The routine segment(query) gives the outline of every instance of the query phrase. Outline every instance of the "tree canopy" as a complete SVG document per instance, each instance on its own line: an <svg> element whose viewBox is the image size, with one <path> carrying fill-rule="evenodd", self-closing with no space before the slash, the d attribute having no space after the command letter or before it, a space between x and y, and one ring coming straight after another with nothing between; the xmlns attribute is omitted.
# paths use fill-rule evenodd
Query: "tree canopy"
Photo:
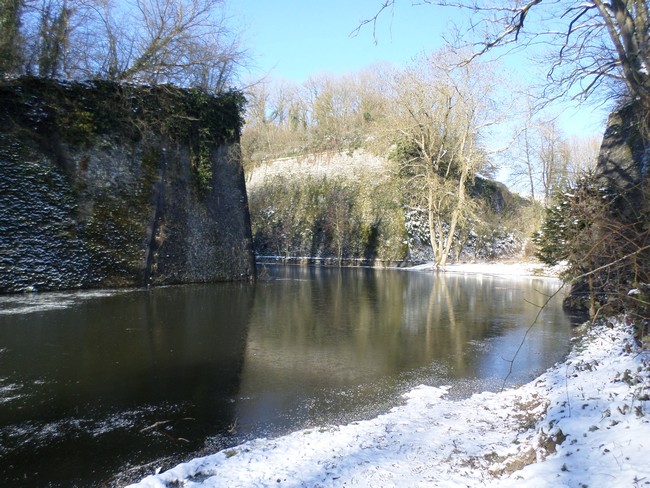
<svg viewBox="0 0 650 488"><path fill-rule="evenodd" d="M228 86L247 55L240 45L238 34L230 29L224 6L224 0L129 0L121 2L109 0L0 0L0 74L7 75L31 74L46 77L78 80L96 78L127 82L154 84L168 83L186 87L198 87L211 91L218 91Z"/></svg>

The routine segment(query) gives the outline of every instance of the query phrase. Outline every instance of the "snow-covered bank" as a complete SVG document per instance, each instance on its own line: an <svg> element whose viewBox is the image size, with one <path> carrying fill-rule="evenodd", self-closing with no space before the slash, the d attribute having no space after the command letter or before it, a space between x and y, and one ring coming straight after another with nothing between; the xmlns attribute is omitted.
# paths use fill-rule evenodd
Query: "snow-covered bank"
<svg viewBox="0 0 650 488"><path fill-rule="evenodd" d="M148 477L134 487L186 486L242 487L257 486L371 486L376 487L407 486L569 486L633 486L650 484L650 464L646 461L650 441L650 356L635 345L628 325L618 322L595 326L577 343L568 358L529 384L499 393L482 393L460 401L445 400L445 389L421 386L406 394L406 404L374 419L351 424L299 431L276 439L260 439L182 464L164 473Z"/></svg>
<svg viewBox="0 0 650 488"><path fill-rule="evenodd" d="M550 267L540 263L535 262L517 261L518 262L460 263L447 264L441 271L455 273L476 273L492 275L513 276L529 276L552 277L557 277L562 270L562 266ZM431 262L425 264L419 265L406 269L417 271L425 271L434 270L434 266Z"/></svg>

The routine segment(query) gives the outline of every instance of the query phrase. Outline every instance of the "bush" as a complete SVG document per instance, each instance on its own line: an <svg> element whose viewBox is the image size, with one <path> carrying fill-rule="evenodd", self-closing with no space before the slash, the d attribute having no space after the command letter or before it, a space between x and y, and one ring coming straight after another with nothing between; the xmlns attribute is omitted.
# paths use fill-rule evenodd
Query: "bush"
<svg viewBox="0 0 650 488"><path fill-rule="evenodd" d="M586 175L573 187L559 193L554 202L548 209L543 227L533 238L538 248L537 257L551 266L565 261L566 269L562 276L565 281L571 282L572 289L566 304L572 308L589 310L591 317L596 317L600 312L617 313L625 310L636 317L639 325L646 324L649 316L648 296L650 289L650 214L647 195L643 194L640 205L631 205L626 199L626 194L611 192L600 186L595 175Z"/></svg>

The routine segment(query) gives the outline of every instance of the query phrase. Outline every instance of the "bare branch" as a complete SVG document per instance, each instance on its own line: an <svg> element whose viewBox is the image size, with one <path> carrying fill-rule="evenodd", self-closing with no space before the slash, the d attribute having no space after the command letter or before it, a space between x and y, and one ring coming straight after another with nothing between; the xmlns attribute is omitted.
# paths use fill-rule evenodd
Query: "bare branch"
<svg viewBox="0 0 650 488"><path fill-rule="evenodd" d="M613 93L618 92L616 85L620 79L624 81L631 94L641 99L646 106L650 108L650 28L647 2L642 0L610 0L573 0L549 2L538 0L519 1L511 0L500 3L477 2L470 0L447 1L443 0L420 0L412 4L419 6L425 5L437 8L447 7L465 10L469 16L466 37L470 36L474 39L464 44L474 48L459 64L463 66L488 53L497 50L525 49L543 44L555 49L555 60L549 65L548 78L556 84L553 90L561 97L570 93L575 98L586 98L602 87ZM385 10L395 6L395 0L384 0L374 16L362 22L355 32L365 25L372 23L375 41L377 34L377 19ZM532 20L531 15L533 11L547 15ZM579 96L574 93L575 87L581 87Z"/></svg>
<svg viewBox="0 0 650 488"><path fill-rule="evenodd" d="M389 9L394 7L395 0L384 0L379 9L373 16L367 19L360 21L359 24L350 34L351 37L354 37L358 35L362 28L371 23L372 27L373 37L375 44L377 43L377 38L376 34L377 24L379 18L385 10Z"/></svg>

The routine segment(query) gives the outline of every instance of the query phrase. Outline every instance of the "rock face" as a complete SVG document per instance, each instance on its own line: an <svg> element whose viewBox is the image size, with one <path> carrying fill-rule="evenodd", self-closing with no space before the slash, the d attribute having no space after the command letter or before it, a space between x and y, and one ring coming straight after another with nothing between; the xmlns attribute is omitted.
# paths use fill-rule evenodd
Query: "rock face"
<svg viewBox="0 0 650 488"><path fill-rule="evenodd" d="M629 104L614 112L610 115L603 139L597 165L597 176L600 185L610 191L620 196L617 206L624 219L633 218L643 199L643 191L647 183L648 171L650 167L650 147L642 132L644 116L636 104Z"/></svg>
<svg viewBox="0 0 650 488"><path fill-rule="evenodd" d="M648 202L650 146L648 142L648 118L639 104L631 103L618 109L610 115L603 139L594 176L596 185L591 191L598 191L587 204L577 208L583 212L577 216L589 223L573 238L581 244L575 247L569 264L577 277L572 281L571 292L564 302L567 307L574 310L588 310L593 317L599 307L608 305L607 313L615 313L624 310L628 313L647 313L647 297L639 295L627 296L629 289L643 289L650 278L650 267L648 220L650 209ZM644 307L646 312L640 312Z"/></svg>
<svg viewBox="0 0 650 488"><path fill-rule="evenodd" d="M247 198L241 162L236 150L241 126L241 95L233 93L218 97L167 87L158 88L117 85L106 82L60 83L30 77L0 83L0 292L150 285L251 279L255 273Z"/></svg>
<svg viewBox="0 0 650 488"><path fill-rule="evenodd" d="M389 160L360 149L352 153L319 153L275 160L253 169L246 177L251 207L254 247L259 260L360 266L395 266L425 262L433 259L427 210L420 205L406 205L404 182L399 179ZM458 229L449 260L485 260L518 256L523 253L526 235L509 224L518 220L530 202L509 192L506 185L477 176L468 190L474 204L482 210L475 212L480 216Z"/></svg>

